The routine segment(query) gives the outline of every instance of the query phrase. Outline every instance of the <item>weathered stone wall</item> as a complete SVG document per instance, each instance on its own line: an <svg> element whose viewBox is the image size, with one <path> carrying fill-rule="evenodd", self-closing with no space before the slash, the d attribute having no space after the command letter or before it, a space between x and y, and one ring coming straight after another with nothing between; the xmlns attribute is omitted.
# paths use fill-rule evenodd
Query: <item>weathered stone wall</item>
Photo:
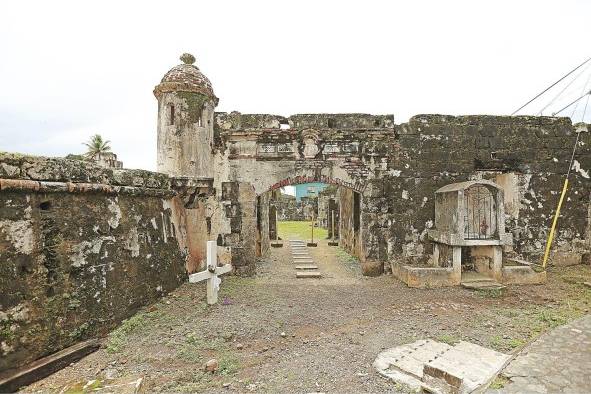
<svg viewBox="0 0 591 394"><path fill-rule="evenodd" d="M257 198L257 256L265 256L270 249L270 226L269 219L270 193L265 193L256 197Z"/></svg>
<svg viewBox="0 0 591 394"><path fill-rule="evenodd" d="M216 117L216 177L221 181L238 181L251 184L258 195L290 184L313 182L331 183L361 194L360 241L354 244L347 220L347 207L340 209L344 214L341 225L343 245L371 267L369 274L381 270L373 264L395 259L422 263L432 253L432 246L426 231L434 225L434 191L449 183L480 178L496 181L505 188L507 217L506 228L513 233L515 253L534 262L540 257L557 202L575 138L574 128L567 118L531 117L417 115L405 124L395 125L391 116L376 116L360 114L334 115L329 114L295 115L288 118L274 115L250 115L219 113ZM571 185L558 230L553 257L555 263L580 261L581 254L588 250L589 171L591 167L589 132L583 132L571 178Z"/></svg>
<svg viewBox="0 0 591 394"><path fill-rule="evenodd" d="M432 226L434 211L433 192L440 187L453 182L481 178L493 180L503 186L505 191L506 229L513 233L515 252L534 262L539 262L549 230L553 213L557 205L576 136L575 129L568 118L529 117L463 116L419 115L398 128L402 155L389 163L390 172L397 176L397 180L386 180L383 196L391 196L389 207L393 224L389 231L393 254L408 256L430 252L431 248L425 236L427 229ZM579 259L585 248L588 203L590 191L587 171L591 168L590 135L583 131L575 158L575 170L571 173L569 193L562 211L555 243L554 263L559 263L565 259Z"/></svg>
<svg viewBox="0 0 591 394"><path fill-rule="evenodd" d="M361 258L361 222L358 231L355 231L354 227L354 191L347 188L339 188L338 193L340 204L340 224L339 228L340 240L340 246L356 257Z"/></svg>
<svg viewBox="0 0 591 394"><path fill-rule="evenodd" d="M175 288L186 279L185 256L179 246L179 228L174 222L174 197L168 176L145 171L107 169L73 160L32 157L10 154L0 154L0 370L19 366L72 344L82 339L103 334L144 305Z"/></svg>
<svg viewBox="0 0 591 394"><path fill-rule="evenodd" d="M271 204L277 208L278 216L278 220L283 221L298 221L311 220L312 215L317 212L317 205L318 201L314 198L302 197L300 201L296 201L295 197L287 196L292 198L282 197L279 199L271 201Z"/></svg>
<svg viewBox="0 0 591 394"><path fill-rule="evenodd" d="M257 207L256 196L253 186L247 183L233 182L223 182L221 186L221 204L223 208L223 215L220 220L224 224L228 224L229 229L222 226L218 238L218 245L223 246L232 250L231 257L231 263L236 274L243 275L251 275L255 273L255 268L254 263L256 259L257 251Z"/></svg>

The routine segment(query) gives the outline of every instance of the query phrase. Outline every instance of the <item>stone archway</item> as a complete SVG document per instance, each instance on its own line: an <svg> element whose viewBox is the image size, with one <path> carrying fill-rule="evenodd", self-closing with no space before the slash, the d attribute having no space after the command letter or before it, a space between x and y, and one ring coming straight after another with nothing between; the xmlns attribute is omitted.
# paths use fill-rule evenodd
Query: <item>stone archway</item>
<svg viewBox="0 0 591 394"><path fill-rule="evenodd" d="M214 187L219 191L224 183L239 183L245 192L249 187L255 201L249 204L249 208L241 210L244 216L241 225L242 237L234 234L233 238L241 238L241 247L247 247L244 234L252 232L258 235L252 255L264 254L266 249L264 236L268 233L268 225L265 194L288 185L317 182L335 185L344 190L351 207L350 231L342 231L343 246L359 258L364 266L364 274L375 275L382 273L387 256L384 224L379 221L380 210L387 210L387 203L383 197L383 176L389 174L388 161L396 150L396 134L392 117L377 115L295 115L289 118L271 115L244 115L237 113L217 113L215 119L216 131ZM253 212L249 217L247 212L250 208ZM254 214L261 209L266 211L259 214ZM344 215L343 221L350 216Z"/></svg>

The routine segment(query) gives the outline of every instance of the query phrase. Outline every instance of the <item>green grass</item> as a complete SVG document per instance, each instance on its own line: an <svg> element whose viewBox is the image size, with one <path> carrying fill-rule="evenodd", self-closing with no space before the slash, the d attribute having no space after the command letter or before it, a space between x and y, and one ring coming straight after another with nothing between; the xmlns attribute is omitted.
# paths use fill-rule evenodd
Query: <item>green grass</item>
<svg viewBox="0 0 591 394"><path fill-rule="evenodd" d="M491 338L490 342L492 346L495 350L505 351L511 351L524 345L525 343L524 339L514 338L505 338L500 335L496 335Z"/></svg>
<svg viewBox="0 0 591 394"><path fill-rule="evenodd" d="M439 342L445 343L452 346L456 343L459 342L459 339L449 334L443 334L436 338Z"/></svg>
<svg viewBox="0 0 591 394"><path fill-rule="evenodd" d="M498 375L493 381L490 385L489 388L499 390L505 387L506 384L510 382L510 380L506 377L502 375Z"/></svg>
<svg viewBox="0 0 591 394"><path fill-rule="evenodd" d="M305 240L311 240L311 221L279 221L278 224L278 234L280 238L285 239L295 238ZM328 230L323 228L315 227L314 230L314 240L320 240L328 238Z"/></svg>
<svg viewBox="0 0 591 394"><path fill-rule="evenodd" d="M507 352L517 349L537 338L540 334L576 319L588 313L591 308L591 289L585 289L581 283L588 278L591 271L588 267L579 266L569 269L556 269L549 271L549 275L553 275L553 279L561 283L562 293L556 301L539 304L532 304L519 307L510 307L503 305L491 308L489 316L485 316L485 320L494 321L499 315L503 317L502 321L509 322L515 328L511 338L504 338L498 335L490 339L490 346L496 350Z"/></svg>
<svg viewBox="0 0 591 394"><path fill-rule="evenodd" d="M488 298L499 298L503 296L504 294L504 289L480 289L476 291L481 297Z"/></svg>
<svg viewBox="0 0 591 394"><path fill-rule="evenodd" d="M120 326L109 334L106 349L108 353L118 353L123 349L128 342L129 336L147 325L146 319L144 314L140 312L126 320L124 320Z"/></svg>
<svg viewBox="0 0 591 394"><path fill-rule="evenodd" d="M358 258L349 254L348 252L339 246L339 247L334 248L337 257L340 262L344 264L347 269L355 273L361 273L361 264Z"/></svg>

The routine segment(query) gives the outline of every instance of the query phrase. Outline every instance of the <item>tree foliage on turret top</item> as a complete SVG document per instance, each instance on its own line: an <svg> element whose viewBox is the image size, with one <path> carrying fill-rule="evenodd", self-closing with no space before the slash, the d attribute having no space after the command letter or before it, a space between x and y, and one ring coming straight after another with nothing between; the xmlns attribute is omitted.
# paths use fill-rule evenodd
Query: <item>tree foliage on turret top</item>
<svg viewBox="0 0 591 394"><path fill-rule="evenodd" d="M102 135L96 134L91 137L89 141L85 143L83 143L88 149L85 155L87 158L92 159L97 155L103 153L111 151L110 142L109 140L103 140Z"/></svg>

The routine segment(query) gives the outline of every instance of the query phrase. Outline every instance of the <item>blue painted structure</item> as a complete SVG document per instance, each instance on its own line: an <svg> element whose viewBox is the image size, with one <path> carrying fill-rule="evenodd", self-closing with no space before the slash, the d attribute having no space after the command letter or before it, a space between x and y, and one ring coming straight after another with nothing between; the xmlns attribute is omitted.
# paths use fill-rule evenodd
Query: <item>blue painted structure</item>
<svg viewBox="0 0 591 394"><path fill-rule="evenodd" d="M296 201L300 201L302 197L316 197L320 191L324 190L328 185L324 183L316 182L318 183L310 183L300 184L294 185L295 189L295 193Z"/></svg>

